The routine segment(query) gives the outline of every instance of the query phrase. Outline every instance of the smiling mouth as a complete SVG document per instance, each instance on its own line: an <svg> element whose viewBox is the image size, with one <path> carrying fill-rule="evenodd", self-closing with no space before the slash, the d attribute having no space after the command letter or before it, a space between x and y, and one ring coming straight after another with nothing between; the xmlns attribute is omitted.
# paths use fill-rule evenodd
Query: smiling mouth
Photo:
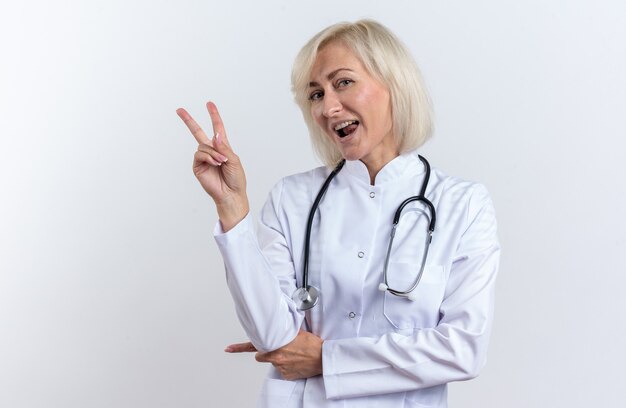
<svg viewBox="0 0 626 408"><path fill-rule="evenodd" d="M347 121L340 124L336 126L335 127L334 129L337 135L341 138L343 138L353 133L357 128L359 124L359 121L353 120L351 121Z"/></svg>

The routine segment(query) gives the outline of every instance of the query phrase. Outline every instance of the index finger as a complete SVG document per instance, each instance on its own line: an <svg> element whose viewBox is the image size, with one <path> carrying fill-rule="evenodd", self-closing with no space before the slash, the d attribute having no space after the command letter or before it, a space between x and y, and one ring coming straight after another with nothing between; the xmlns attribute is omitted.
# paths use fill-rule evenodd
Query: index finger
<svg viewBox="0 0 626 408"><path fill-rule="evenodd" d="M202 129L186 110L184 108L180 108L176 110L177 115L181 118L199 144L207 144L212 145L209 139Z"/></svg>
<svg viewBox="0 0 626 408"><path fill-rule="evenodd" d="M251 352L256 352L257 350L252 344L251 342L245 342L247 343L242 343L232 344L226 347L224 351L232 353Z"/></svg>

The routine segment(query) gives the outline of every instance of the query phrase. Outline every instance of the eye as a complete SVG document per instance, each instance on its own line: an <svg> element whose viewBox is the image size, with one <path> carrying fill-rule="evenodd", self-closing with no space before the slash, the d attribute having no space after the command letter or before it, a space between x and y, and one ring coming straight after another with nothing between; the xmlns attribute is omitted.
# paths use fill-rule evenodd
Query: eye
<svg viewBox="0 0 626 408"><path fill-rule="evenodd" d="M312 101L316 101L321 99L323 95L323 92L318 90L313 92L309 95L309 100Z"/></svg>
<svg viewBox="0 0 626 408"><path fill-rule="evenodd" d="M337 82L336 86L339 87L345 87L353 83L354 81L350 79L341 79Z"/></svg>

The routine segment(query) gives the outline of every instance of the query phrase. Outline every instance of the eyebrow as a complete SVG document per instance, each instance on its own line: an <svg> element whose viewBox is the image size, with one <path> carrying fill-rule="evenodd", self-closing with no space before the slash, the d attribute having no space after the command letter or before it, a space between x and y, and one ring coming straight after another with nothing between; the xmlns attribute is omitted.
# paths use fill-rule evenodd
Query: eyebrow
<svg viewBox="0 0 626 408"><path fill-rule="evenodd" d="M339 68L331 72L327 75L327 78L329 81L333 79L337 74L339 72L343 70L353 72L351 69L347 68ZM312 87L319 86L319 84L317 82L313 81L309 83L309 87Z"/></svg>

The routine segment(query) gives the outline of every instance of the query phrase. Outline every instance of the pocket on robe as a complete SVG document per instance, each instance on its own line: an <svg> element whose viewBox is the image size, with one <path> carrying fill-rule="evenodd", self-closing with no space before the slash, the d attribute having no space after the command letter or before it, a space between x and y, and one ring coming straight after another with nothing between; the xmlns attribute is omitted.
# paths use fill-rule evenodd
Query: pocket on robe
<svg viewBox="0 0 626 408"><path fill-rule="evenodd" d="M294 391L298 383L297 381L292 381L270 378L266 378L263 383L257 406L260 408L271 407L284 408L301 407L300 402L294 394Z"/></svg>
<svg viewBox="0 0 626 408"><path fill-rule="evenodd" d="M445 291L446 280L443 265L426 265L419 283L414 292L417 300L414 301L385 292L383 303L383 315L394 327L401 330L434 327L439 323L439 310ZM421 264L417 263L390 262L388 269L388 283L390 288L402 291L408 290L413 284L418 276Z"/></svg>

